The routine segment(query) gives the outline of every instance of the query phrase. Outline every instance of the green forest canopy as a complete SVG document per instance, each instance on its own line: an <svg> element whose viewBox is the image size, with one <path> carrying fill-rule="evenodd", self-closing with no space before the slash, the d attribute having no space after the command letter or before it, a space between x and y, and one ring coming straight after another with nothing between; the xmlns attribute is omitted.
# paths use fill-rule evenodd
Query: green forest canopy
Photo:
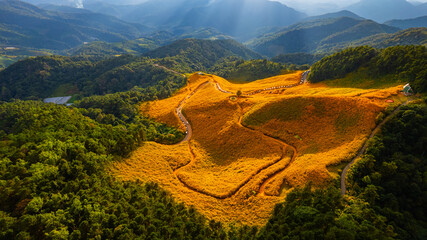
<svg viewBox="0 0 427 240"><path fill-rule="evenodd" d="M415 91L421 93L427 91L427 48L424 46L397 46L379 50L366 46L361 47L350 48L330 56L324 58L312 66L309 78L309 82L319 82L327 80L344 78L347 74L359 71L363 69L369 73L367 77L376 79L387 75L391 79L409 82Z"/></svg>

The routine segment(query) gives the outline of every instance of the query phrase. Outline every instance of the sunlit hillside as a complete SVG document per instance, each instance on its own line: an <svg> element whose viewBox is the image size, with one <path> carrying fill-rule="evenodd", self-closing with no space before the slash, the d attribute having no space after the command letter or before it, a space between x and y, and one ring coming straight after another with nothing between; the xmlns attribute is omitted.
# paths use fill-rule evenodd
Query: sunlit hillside
<svg viewBox="0 0 427 240"><path fill-rule="evenodd" d="M111 170L114 175L124 180L154 181L172 193L174 197L189 205L193 205L208 218L228 223L236 222L251 225L260 226L266 223L276 203L283 201L288 191L311 181L318 186L323 186L334 179L337 175L336 165L350 160L360 148L375 125L378 114L390 104L385 101L391 99L397 102L406 100L400 94L401 86L395 86L387 89L331 88L324 84L300 84L302 72L296 72L244 84L234 84L216 76L196 73L189 77L187 86L170 98L142 104L140 108L143 114L183 130L187 130L178 115L177 109L182 107L182 111L191 126L191 139L176 145L167 146L154 143L147 143L139 149L128 159L113 166ZM237 91L241 92L241 96L237 97Z"/></svg>

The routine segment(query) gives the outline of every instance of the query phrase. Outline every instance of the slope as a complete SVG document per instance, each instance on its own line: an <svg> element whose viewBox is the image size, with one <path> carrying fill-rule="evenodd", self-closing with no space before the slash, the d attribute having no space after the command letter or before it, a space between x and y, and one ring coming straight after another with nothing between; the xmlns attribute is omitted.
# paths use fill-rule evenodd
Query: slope
<svg viewBox="0 0 427 240"><path fill-rule="evenodd" d="M354 19L362 20L365 19L352 12L347 10L343 10L341 11L330 13L314 16L308 17L303 20L306 21L315 20L326 19L343 17L355 18Z"/></svg>
<svg viewBox="0 0 427 240"><path fill-rule="evenodd" d="M275 33L266 35L247 43L249 47L260 53L270 57L285 53L308 52L317 52L319 47L326 43L331 45L343 42L353 41L372 35L382 33L391 33L396 32L400 29L379 24L369 20L361 20L345 17L330 19L324 19L308 21L303 22L293 25Z"/></svg>
<svg viewBox="0 0 427 240"><path fill-rule="evenodd" d="M74 47L83 43L95 40L102 40L112 42L125 40L139 37L148 29L142 25L127 23L116 18L106 15L88 12L66 13L47 11L26 3L20 1L2 0L0 6L0 45L11 46L42 48L58 50Z"/></svg>
<svg viewBox="0 0 427 240"><path fill-rule="evenodd" d="M305 15L276 1L258 0L218 0L212 2L208 6L193 8L184 18L181 24L182 26L203 27L213 27L225 33L233 36L241 40L247 40L251 38L257 29L266 27L285 26L292 24L303 18Z"/></svg>
<svg viewBox="0 0 427 240"><path fill-rule="evenodd" d="M66 54L74 56L88 56L98 58L104 58L122 54L127 54L138 55L146 53L162 46L168 45L175 41L188 38L203 39L215 40L222 39L231 39L231 37L227 36L213 28L203 28L195 30L194 32L187 32L181 35L177 35L167 31L161 31L150 34L144 37L133 40L123 41L125 42L111 43L97 41L89 43L67 51Z"/></svg>
<svg viewBox="0 0 427 240"><path fill-rule="evenodd" d="M393 19L404 19L417 17L425 15L427 13L405 0L361 0L361 1L346 8L346 9L351 11L357 14L362 17L374 20L380 22L382 22Z"/></svg>
<svg viewBox="0 0 427 240"><path fill-rule="evenodd" d="M427 27L427 16L422 16L422 17L407 19L403 19L391 20L384 23L385 24L391 26L397 27L403 29L414 28L423 27Z"/></svg>
<svg viewBox="0 0 427 240"><path fill-rule="evenodd" d="M168 146L152 143L144 145L127 159L112 166L112 173L120 179L128 181L156 182L172 193L174 197L188 205L192 205L210 219L227 223L234 222L258 226L265 223L273 210L275 203L282 201L291 188L313 181L318 186L324 186L336 176L336 172L327 168L347 160L357 151L375 124L375 116L387 105L385 101L390 98L398 98L401 86L388 89L329 88L322 84L308 84L300 85L302 72L296 72L244 84L234 84L214 75L204 75L194 74L188 78L188 84L170 98L142 104L141 111L146 115L168 124L185 129L192 129L191 137L177 145ZM239 89L243 92L241 98L233 94Z"/></svg>
<svg viewBox="0 0 427 240"><path fill-rule="evenodd" d="M119 57L95 62L91 62L83 59L57 56L52 56L32 58L17 62L0 72L0 86L2 90L0 100L7 101L13 98L18 99L39 99L57 95L61 96L78 94L76 97L95 95L100 95L130 90L136 86L141 87L149 87L161 83L162 86L161 95L167 96L174 89L184 84L184 77L157 66L147 59L141 59L127 55Z"/></svg>
<svg viewBox="0 0 427 240"><path fill-rule="evenodd" d="M143 55L152 58L164 58L159 62L163 65L178 71L190 72L199 71L204 71L214 65L220 60L226 57L233 56L239 57L246 60L251 59L258 59L262 57L259 54L252 51L241 44L231 39L225 40L208 40L186 39L176 41L171 44L154 50Z"/></svg>

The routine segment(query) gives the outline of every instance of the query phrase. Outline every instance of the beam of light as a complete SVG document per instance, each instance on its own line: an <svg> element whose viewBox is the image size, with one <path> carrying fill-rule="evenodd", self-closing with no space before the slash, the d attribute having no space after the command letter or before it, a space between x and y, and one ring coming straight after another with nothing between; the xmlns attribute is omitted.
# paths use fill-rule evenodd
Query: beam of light
<svg viewBox="0 0 427 240"><path fill-rule="evenodd" d="M83 8L84 7L83 4L83 0L76 0L75 4L76 2L76 7L79 8Z"/></svg>

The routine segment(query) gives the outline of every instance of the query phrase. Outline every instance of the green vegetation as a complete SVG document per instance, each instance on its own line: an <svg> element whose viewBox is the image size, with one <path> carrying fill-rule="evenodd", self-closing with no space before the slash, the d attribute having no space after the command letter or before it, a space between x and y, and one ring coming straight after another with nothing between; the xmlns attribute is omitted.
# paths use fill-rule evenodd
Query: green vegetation
<svg viewBox="0 0 427 240"><path fill-rule="evenodd" d="M243 118L242 124L246 126L259 126L264 124L273 119L284 121L299 120L303 113L302 109L311 104L316 104L316 109L324 109L318 101L314 101L311 99L301 97L297 97L287 101L285 100L271 103L263 107L247 117Z"/></svg>
<svg viewBox="0 0 427 240"><path fill-rule="evenodd" d="M326 55L322 54L318 54L300 53L291 53L289 54L281 54L277 56L272 58L271 61L285 64L306 65L311 65L320 60Z"/></svg>
<svg viewBox="0 0 427 240"><path fill-rule="evenodd" d="M0 42L12 44L13 47L24 47L40 49L62 50L71 48L80 45L84 42L89 42L95 39L111 42L115 42L133 39L140 37L148 28L138 24L128 23L107 15L99 14L88 11L77 13L64 13L52 11L47 11L30 4L20 1L8 1L1 1L0 8L0 14L2 17L0 20Z"/></svg>
<svg viewBox="0 0 427 240"><path fill-rule="evenodd" d="M0 72L0 83L1 89L0 100L8 101L13 98L18 99L38 99L52 96L59 93L68 95L77 93L81 97L95 95L100 95L130 90L136 86L140 87L163 86L162 88L157 87L158 90L162 92L161 96L165 97L169 96L172 92L185 84L185 80L183 76L166 70L162 68L155 66L151 60L144 58L138 58L128 55L124 56L93 62L81 57L72 57L50 56L27 59L16 63L4 70ZM69 89L65 89L68 85Z"/></svg>
<svg viewBox="0 0 427 240"><path fill-rule="evenodd" d="M128 54L136 55L145 53L155 49L160 46L158 42L154 40L147 38L140 38L135 40L113 43L101 42L97 41L66 51L67 55L76 56L88 56L94 59L103 59L115 56L117 55Z"/></svg>
<svg viewBox="0 0 427 240"><path fill-rule="evenodd" d="M337 49L336 46L340 48L344 48L348 47L350 43L373 35L394 33L400 30L397 28L377 23L370 20L357 19L346 17L337 18L319 19L299 23L285 28L275 33L268 34L252 41L248 43L249 47L262 54L267 56L272 57L282 54L303 52L310 53L327 53Z"/></svg>
<svg viewBox="0 0 427 240"><path fill-rule="evenodd" d="M427 107L424 100L418 103L402 107L398 114L382 127L382 134L374 138L370 143L365 155L352 169L349 175L349 179L351 183L351 194L369 203L377 213L386 217L395 230L400 239L425 239L427 235L426 203L427 199L427 167L425 154L427 143Z"/></svg>
<svg viewBox="0 0 427 240"><path fill-rule="evenodd" d="M383 24L396 27L403 29L413 28L422 27L427 27L427 16L424 16L420 17L411 19L393 20L388 21Z"/></svg>
<svg viewBox="0 0 427 240"><path fill-rule="evenodd" d="M318 82L323 81L329 79L335 79L344 77L347 74L356 70L364 64L368 62L377 54L376 50L371 47L363 46L364 47L350 48L345 50L328 57L324 58L320 61L316 63L312 66L310 75L309 76L309 80L312 82Z"/></svg>
<svg viewBox="0 0 427 240"><path fill-rule="evenodd" d="M220 223L208 222L195 211L173 201L171 197L155 184L125 183L115 181L106 172L106 166L121 157L126 155L141 143L151 130L142 126L126 125L111 126L98 123L84 116L78 111L51 104L17 101L19 102L0 104L0 179L0 239L134 239L138 237L144 239L171 239L196 238L200 239L215 238L224 238L226 234Z"/></svg>
<svg viewBox="0 0 427 240"><path fill-rule="evenodd" d="M375 213L368 203L360 199L346 200L342 199L340 195L340 191L334 187L323 190L318 190L312 191L309 183L304 189L297 189L288 194L285 203L277 205L274 210L273 216L259 234L258 239L391 239L395 236L392 226L388 224L384 217Z"/></svg>
<svg viewBox="0 0 427 240"><path fill-rule="evenodd" d="M351 170L348 178L351 183L349 191L350 197L341 198L339 190L332 186L328 189L312 191L309 183L305 188L295 190L288 194L285 203L277 205L274 211L273 216L258 235L258 239L425 239L427 235L425 203L427 201L426 164L425 147L427 143L427 106L424 98L415 104L411 104L402 108L397 115L382 127L382 133L374 138L370 143L366 153Z"/></svg>
<svg viewBox="0 0 427 240"><path fill-rule="evenodd" d="M242 59L238 59L234 57L230 57L221 61L207 71L219 76L236 83L244 83L278 75L283 74L292 70L297 70L305 67L299 67L295 65L289 66L282 64L269 61L265 59L263 60L255 60L245 61Z"/></svg>
<svg viewBox="0 0 427 240"><path fill-rule="evenodd" d="M213 41L209 40L186 39L182 40L179 40L167 46L161 47L144 55L153 58L157 58L160 65L162 65L180 72L185 72L206 71L213 66L219 61L225 58L233 56L235 57L239 57L245 60L254 59L261 59L260 55L248 49L241 44L233 40L217 40Z"/></svg>
<svg viewBox="0 0 427 240"><path fill-rule="evenodd" d="M74 103L74 107L79 107L82 114L91 118L100 123L114 125L112 126L131 124L137 126L146 126L150 131L147 132L147 138L154 141L166 144L173 144L180 141L184 138L184 133L174 128L168 127L163 124L157 123L145 118L142 118L136 105L141 102L162 98L166 98L172 94L169 92L165 92L163 86L159 85L144 89L140 88L135 88L127 92L123 92L101 96L94 96L88 97Z"/></svg>
<svg viewBox="0 0 427 240"><path fill-rule="evenodd" d="M363 79L369 82L379 80L378 84L383 85L388 83L403 82L410 82L415 91L421 93L427 91L427 48L423 46L401 46L391 47L381 50L376 50L370 47L363 47L351 48L323 59L312 66L309 78L310 82L318 82L326 80L330 80L343 78L349 76L343 80L344 84L349 84L349 79L354 79L357 84L363 85ZM339 84L340 80L332 82L332 84ZM368 86L373 84L367 83Z"/></svg>
<svg viewBox="0 0 427 240"><path fill-rule="evenodd" d="M4 69L5 68L15 62L16 62L15 58L10 56L0 55L0 70Z"/></svg>
<svg viewBox="0 0 427 240"><path fill-rule="evenodd" d="M364 46L367 45L376 48L385 48L393 46L408 45L422 45L427 46L427 28L412 28L393 33L383 33L377 34L370 36L357 40L349 42L345 42L329 45L324 45L318 49L318 52L325 52L323 53L334 52L344 49L348 47Z"/></svg>

